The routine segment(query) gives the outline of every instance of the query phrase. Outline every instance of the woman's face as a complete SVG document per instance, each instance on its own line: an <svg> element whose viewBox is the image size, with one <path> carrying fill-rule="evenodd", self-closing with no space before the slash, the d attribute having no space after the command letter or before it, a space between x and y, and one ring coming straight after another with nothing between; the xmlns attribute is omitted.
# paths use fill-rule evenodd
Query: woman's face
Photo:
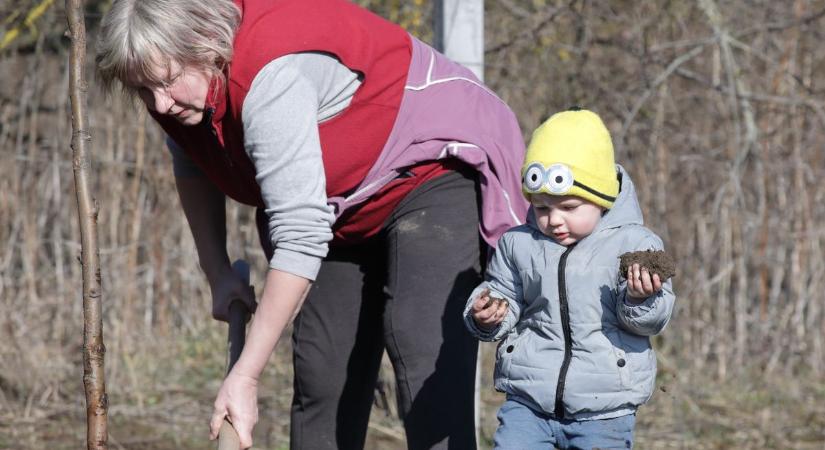
<svg viewBox="0 0 825 450"><path fill-rule="evenodd" d="M183 67L173 61L168 68L155 67L151 75L156 79L167 80L161 84L154 83L139 76L127 80L127 85L136 90L140 98L150 110L165 115L171 116L185 125L195 125L201 122L211 79L211 75L190 67Z"/></svg>

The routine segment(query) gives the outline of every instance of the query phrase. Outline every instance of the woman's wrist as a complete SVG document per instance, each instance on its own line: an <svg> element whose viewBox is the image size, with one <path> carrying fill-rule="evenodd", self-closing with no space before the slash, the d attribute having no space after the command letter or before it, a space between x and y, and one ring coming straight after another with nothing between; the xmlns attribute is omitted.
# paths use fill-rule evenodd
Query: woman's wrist
<svg viewBox="0 0 825 450"><path fill-rule="evenodd" d="M257 380L263 371L282 333L295 314L299 310L308 289L309 281L300 277L273 269L269 269L264 287L255 315L249 327L245 347L233 370L239 375Z"/></svg>
<svg viewBox="0 0 825 450"><path fill-rule="evenodd" d="M255 370L251 368L244 367L239 364L236 364L231 371L230 375L246 381L252 384L257 385L261 372Z"/></svg>

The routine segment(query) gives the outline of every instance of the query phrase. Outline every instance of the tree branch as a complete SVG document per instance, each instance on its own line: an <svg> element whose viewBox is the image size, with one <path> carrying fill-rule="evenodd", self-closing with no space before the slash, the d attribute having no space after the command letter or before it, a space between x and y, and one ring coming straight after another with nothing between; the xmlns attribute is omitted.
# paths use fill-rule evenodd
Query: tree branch
<svg viewBox="0 0 825 450"><path fill-rule="evenodd" d="M86 56L86 33L83 12L83 0L66 0L67 18L71 37L70 66L70 93L72 117L72 132L73 168L81 234L81 256L83 287L84 336L83 352L84 370L83 378L87 405L87 450L105 450L107 446L107 420L108 408L104 374L104 362L105 348L103 343L101 298L102 293L97 228L98 206L92 197L89 185L89 161L87 146L91 139L87 126L85 66Z"/></svg>

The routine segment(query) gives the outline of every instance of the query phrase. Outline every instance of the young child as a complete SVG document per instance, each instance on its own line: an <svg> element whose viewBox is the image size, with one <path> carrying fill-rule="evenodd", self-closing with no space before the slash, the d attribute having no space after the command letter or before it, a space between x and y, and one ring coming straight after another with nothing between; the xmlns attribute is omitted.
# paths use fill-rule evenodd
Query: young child
<svg viewBox="0 0 825 450"><path fill-rule="evenodd" d="M631 179L622 167L615 164L611 136L600 118L592 112L574 108L551 117L534 132L522 170L523 192L532 205L527 224L510 229L501 238L483 283L469 297L464 313L466 327L482 341L504 340L498 346L495 370L495 388L508 394L498 414L499 426L494 436L496 449L599 448L632 448L636 408L652 397L657 362L648 337L660 333L670 319L675 299L670 282L635 264L625 273L619 273L619 256L627 252L663 248L662 240L645 226Z"/></svg>

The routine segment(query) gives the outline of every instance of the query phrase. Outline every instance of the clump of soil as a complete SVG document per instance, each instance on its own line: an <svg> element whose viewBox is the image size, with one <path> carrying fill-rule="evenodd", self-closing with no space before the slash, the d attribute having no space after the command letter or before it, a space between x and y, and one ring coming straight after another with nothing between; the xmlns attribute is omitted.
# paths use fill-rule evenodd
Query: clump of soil
<svg viewBox="0 0 825 450"><path fill-rule="evenodd" d="M642 267L646 268L651 274L658 274L662 282L676 275L675 262L669 254L663 251L646 250L626 253L620 256L620 273L625 277L629 267L634 264L638 264Z"/></svg>

